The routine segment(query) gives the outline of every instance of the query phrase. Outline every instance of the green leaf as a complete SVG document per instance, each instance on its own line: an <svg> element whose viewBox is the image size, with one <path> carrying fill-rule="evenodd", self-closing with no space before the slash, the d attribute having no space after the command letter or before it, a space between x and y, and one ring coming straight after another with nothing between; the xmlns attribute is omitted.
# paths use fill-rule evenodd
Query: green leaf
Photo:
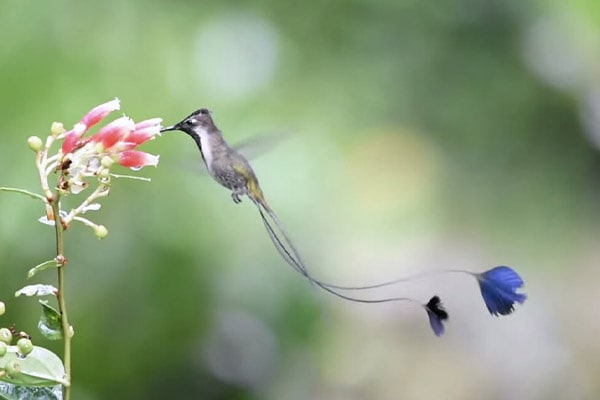
<svg viewBox="0 0 600 400"><path fill-rule="evenodd" d="M0 381L22 386L53 386L57 384L70 385L65 379L65 372L63 364L60 358L51 351L39 346L34 346L33 351L24 357L20 354L17 346L8 346L8 350L5 356L0 358L0 370L4 370L5 366L8 362L18 362L20 365L20 373L16 376L12 377L7 375L0 377Z"/></svg>
<svg viewBox="0 0 600 400"><path fill-rule="evenodd" d="M59 312L48 304L48 302L43 300L39 301L42 306L42 314L38 323L38 327L41 333L47 338L51 340L58 340L63 338L62 318Z"/></svg>
<svg viewBox="0 0 600 400"><path fill-rule="evenodd" d="M0 187L0 191L12 192L26 195L34 199L40 200L44 202L46 202L46 198L44 196L22 189L6 187Z"/></svg>
<svg viewBox="0 0 600 400"><path fill-rule="evenodd" d="M59 291L55 287L51 285L39 284L29 285L22 288L15 293L15 297L18 297L22 295L29 296L29 297L34 296L40 296L55 295Z"/></svg>
<svg viewBox="0 0 600 400"><path fill-rule="evenodd" d="M53 387L35 387L19 386L7 383L0 383L0 399L5 400L62 400L62 386L58 385Z"/></svg>
<svg viewBox="0 0 600 400"><path fill-rule="evenodd" d="M47 269L60 266L60 264L56 259L52 259L39 264L29 270L27 276L28 279L32 277L39 272Z"/></svg>

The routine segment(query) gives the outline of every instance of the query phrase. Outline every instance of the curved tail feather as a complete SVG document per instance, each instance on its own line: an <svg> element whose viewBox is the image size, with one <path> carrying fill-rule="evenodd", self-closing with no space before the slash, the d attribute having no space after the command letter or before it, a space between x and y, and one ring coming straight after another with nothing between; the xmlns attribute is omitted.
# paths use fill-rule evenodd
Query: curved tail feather
<svg viewBox="0 0 600 400"><path fill-rule="evenodd" d="M337 297L354 302L365 303L381 303L397 301L406 301L421 305L417 300L405 297L391 297L376 299L366 299L353 297L338 292L335 290L352 290L369 289L384 286L386 285L377 285L361 287L347 287L334 285L323 282L315 278L309 273L296 248L290 240L286 231L273 211L266 203L263 199L250 197L257 207L262 220L268 234L276 249L288 264L295 270L308 279L310 283L319 287L329 293ZM276 226L282 237L279 236L269 220L269 217Z"/></svg>
<svg viewBox="0 0 600 400"><path fill-rule="evenodd" d="M325 282L315 278L310 274L298 251L283 226L274 212L268 205L263 197L254 198L250 197L257 207L264 225L271 240L277 250L287 263L302 275L306 277L311 283L323 288L346 291L355 291L375 289L389 286L442 273L465 273L470 274L470 272L462 270L453 270L433 271L425 272L369 285L353 286L339 285ZM275 230L266 215L274 222L283 239L283 241Z"/></svg>
<svg viewBox="0 0 600 400"><path fill-rule="evenodd" d="M261 218L269 236L274 245L277 250L287 263L291 265L295 270L307 278L313 284L317 282L308 272L299 254L276 215L264 202L265 201L254 201L258 208ZM267 217L266 218L265 211L269 217L270 217L285 240L285 245L277 234Z"/></svg>
<svg viewBox="0 0 600 400"><path fill-rule="evenodd" d="M301 260L297 251L291 242L272 210L259 203L256 203L263 222L270 238L278 251L289 265L290 265L297 271L304 276L313 284L319 287L329 293L337 297L354 302L365 303L380 303L398 301L406 301L421 305L421 303L414 299L405 297L395 297L376 299L365 299L352 297L339 293L333 289L334 285L328 285L312 277L308 272ZM291 252L283 243L264 214L265 211L275 223L283 236L287 245L291 248Z"/></svg>

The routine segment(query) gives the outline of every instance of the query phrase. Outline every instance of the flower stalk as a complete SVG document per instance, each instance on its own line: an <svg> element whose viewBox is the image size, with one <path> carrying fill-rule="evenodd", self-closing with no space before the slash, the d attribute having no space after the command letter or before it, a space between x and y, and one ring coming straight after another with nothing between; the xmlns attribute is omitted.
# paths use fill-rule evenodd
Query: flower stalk
<svg viewBox="0 0 600 400"><path fill-rule="evenodd" d="M112 112L120 108L119 100L115 99L95 107L86 114L68 131L58 122L54 122L45 141L35 135L27 139L28 147L35 153L35 162L41 190L40 194L17 188L0 187L0 191L12 192L26 195L44 203L45 213L38 221L54 227L56 246L56 256L29 269L27 277L31 278L44 270L57 267L57 287L39 284L29 285L16 292L14 296L55 296L58 304L58 311L45 301L41 301L43 312L38 327L43 335L50 340L63 339L63 360L51 352L36 346L36 352L30 342L23 341L22 356L37 358L35 365L41 369L35 372L37 379L43 382L40 386L62 385L63 400L71 400L72 349L71 342L74 332L68 316L66 292L66 268L68 261L65 255L65 242L64 233L75 220L90 228L98 239L104 239L108 234L108 228L94 222L85 214L100 209L100 201L110 193L112 178L150 179L112 173L112 169L118 165L136 170L146 166L157 166L160 157L136 149L142 144L160 135L161 118L154 118L136 123L130 118L123 116L100 128L97 132L90 134L90 128L98 124ZM61 198L72 195L79 195L91 186L96 187L79 205L69 210L61 210ZM23 387L29 385L10 377L0 367L0 380ZM52 174L57 180L49 179Z"/></svg>
<svg viewBox="0 0 600 400"><path fill-rule="evenodd" d="M64 344L63 351L63 362L65 369L65 380L68 384L63 385L63 392L64 400L70 400L71 364L71 327L68 321L68 316L66 298L65 267L67 263L67 259L64 255L64 236L63 238L64 228L61 220L59 203L60 197L60 193L57 189L56 194L51 203L55 223L56 247L56 259L60 261L57 269L58 273L58 291L56 295L61 317Z"/></svg>

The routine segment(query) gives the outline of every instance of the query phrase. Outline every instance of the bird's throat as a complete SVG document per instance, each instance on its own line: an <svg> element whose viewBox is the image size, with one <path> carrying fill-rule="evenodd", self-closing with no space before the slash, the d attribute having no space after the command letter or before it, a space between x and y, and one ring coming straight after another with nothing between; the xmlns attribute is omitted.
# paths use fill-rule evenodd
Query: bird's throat
<svg viewBox="0 0 600 400"><path fill-rule="evenodd" d="M218 135L212 134L207 131L203 129L201 130L196 130L200 140L200 145L203 158L206 166L210 174L213 175L213 164L215 151L217 151L219 147L219 143L220 136Z"/></svg>

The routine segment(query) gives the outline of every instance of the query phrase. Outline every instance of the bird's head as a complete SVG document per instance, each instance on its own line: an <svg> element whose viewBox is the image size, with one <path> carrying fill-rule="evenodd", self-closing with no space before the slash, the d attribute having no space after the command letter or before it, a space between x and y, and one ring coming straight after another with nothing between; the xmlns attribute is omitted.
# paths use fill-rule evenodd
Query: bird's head
<svg viewBox="0 0 600 400"><path fill-rule="evenodd" d="M195 111L178 123L174 125L162 128L160 132L164 132L178 130L182 131L190 135L199 135L205 132L210 132L217 129L212 119L210 110L202 108Z"/></svg>

